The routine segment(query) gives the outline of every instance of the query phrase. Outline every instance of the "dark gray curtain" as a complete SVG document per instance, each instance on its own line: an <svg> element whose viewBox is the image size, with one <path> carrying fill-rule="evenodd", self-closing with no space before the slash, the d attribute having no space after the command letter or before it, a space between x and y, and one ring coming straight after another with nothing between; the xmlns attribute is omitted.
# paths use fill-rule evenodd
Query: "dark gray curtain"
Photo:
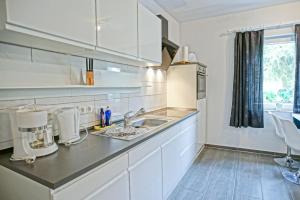
<svg viewBox="0 0 300 200"><path fill-rule="evenodd" d="M264 127L263 112L263 50L264 30L245 32L241 33L241 32L236 33L235 41L234 60L234 72L233 93L231 115L230 122L230 126L239 127L247 127L262 128Z"/></svg>
<svg viewBox="0 0 300 200"><path fill-rule="evenodd" d="M300 25L296 25L295 28L295 32L296 50L296 63L295 80L295 86L294 97L294 101L293 112L298 113L300 113Z"/></svg>

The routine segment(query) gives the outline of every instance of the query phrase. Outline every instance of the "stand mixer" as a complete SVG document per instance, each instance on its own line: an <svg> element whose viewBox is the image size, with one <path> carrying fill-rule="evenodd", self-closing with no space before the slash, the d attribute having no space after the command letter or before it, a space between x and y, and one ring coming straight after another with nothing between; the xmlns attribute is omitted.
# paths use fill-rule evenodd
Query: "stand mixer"
<svg viewBox="0 0 300 200"><path fill-rule="evenodd" d="M9 111L10 116L11 128L13 136L13 143L14 147L13 154L11 157L12 161L20 160L24 160L28 163L33 163L37 157L44 156L53 153L58 150L58 148L54 140L53 134L48 128L48 115L47 111L32 109L14 109Z"/></svg>

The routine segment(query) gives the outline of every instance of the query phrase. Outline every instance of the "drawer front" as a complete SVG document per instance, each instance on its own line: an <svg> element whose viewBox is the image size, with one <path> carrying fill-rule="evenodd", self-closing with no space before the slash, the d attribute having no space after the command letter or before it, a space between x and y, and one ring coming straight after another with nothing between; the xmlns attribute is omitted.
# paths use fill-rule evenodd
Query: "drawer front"
<svg viewBox="0 0 300 200"><path fill-rule="evenodd" d="M55 200L61 200L70 199L75 200L84 199L101 188L115 178L126 171L128 167L128 155L126 154L113 160L103 166L101 166L91 172L84 175L76 181L65 187L60 188L54 191L53 198Z"/></svg>
<svg viewBox="0 0 300 200"><path fill-rule="evenodd" d="M88 200L111 200L109 199L116 200L128 200L130 199L129 188L129 176L127 170L120 175L112 180L108 183L106 184L98 190L85 199Z"/></svg>
<svg viewBox="0 0 300 200"><path fill-rule="evenodd" d="M191 126L192 124L196 123L197 117L197 115L194 115L184 120L180 123L182 130L183 130L187 127Z"/></svg>
<svg viewBox="0 0 300 200"><path fill-rule="evenodd" d="M138 162L143 159L149 154L158 148L161 144L161 134L158 134L146 142L143 143L127 153L129 154L129 166L133 166L134 165Z"/></svg>
<svg viewBox="0 0 300 200"><path fill-rule="evenodd" d="M161 136L161 144L163 144L167 142L174 137L179 134L180 134L181 130L181 123L179 123L169 128L160 134Z"/></svg>
<svg viewBox="0 0 300 200"><path fill-rule="evenodd" d="M197 135L196 128L196 124L193 124L188 127L184 129L180 135L180 148L179 146L180 151L182 151L187 147L191 145L196 143L197 141L196 133Z"/></svg>

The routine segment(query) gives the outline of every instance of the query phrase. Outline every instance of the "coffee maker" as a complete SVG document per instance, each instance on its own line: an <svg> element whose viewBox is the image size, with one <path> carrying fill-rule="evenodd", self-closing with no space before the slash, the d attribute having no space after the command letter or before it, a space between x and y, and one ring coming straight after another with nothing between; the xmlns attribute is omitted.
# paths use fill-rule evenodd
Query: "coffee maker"
<svg viewBox="0 0 300 200"><path fill-rule="evenodd" d="M20 109L10 109L9 113L13 138L13 143L14 149L11 157L11 161L24 160L28 163L33 163L37 157L44 156L53 153L58 150L58 148L54 140L53 134L48 128L48 115L47 111L41 110L37 110L34 108L24 108Z"/></svg>

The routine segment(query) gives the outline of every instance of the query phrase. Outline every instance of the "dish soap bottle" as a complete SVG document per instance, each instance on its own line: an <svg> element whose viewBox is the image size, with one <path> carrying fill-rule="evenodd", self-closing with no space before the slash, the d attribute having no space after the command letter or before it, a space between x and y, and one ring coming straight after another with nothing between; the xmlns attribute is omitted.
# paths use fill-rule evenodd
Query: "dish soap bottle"
<svg viewBox="0 0 300 200"><path fill-rule="evenodd" d="M110 126L111 124L111 109L110 111L109 106L107 106L105 113L105 124L106 126Z"/></svg>
<svg viewBox="0 0 300 200"><path fill-rule="evenodd" d="M104 110L102 107L100 110L99 117L100 123L100 127L105 127L105 123Z"/></svg>

